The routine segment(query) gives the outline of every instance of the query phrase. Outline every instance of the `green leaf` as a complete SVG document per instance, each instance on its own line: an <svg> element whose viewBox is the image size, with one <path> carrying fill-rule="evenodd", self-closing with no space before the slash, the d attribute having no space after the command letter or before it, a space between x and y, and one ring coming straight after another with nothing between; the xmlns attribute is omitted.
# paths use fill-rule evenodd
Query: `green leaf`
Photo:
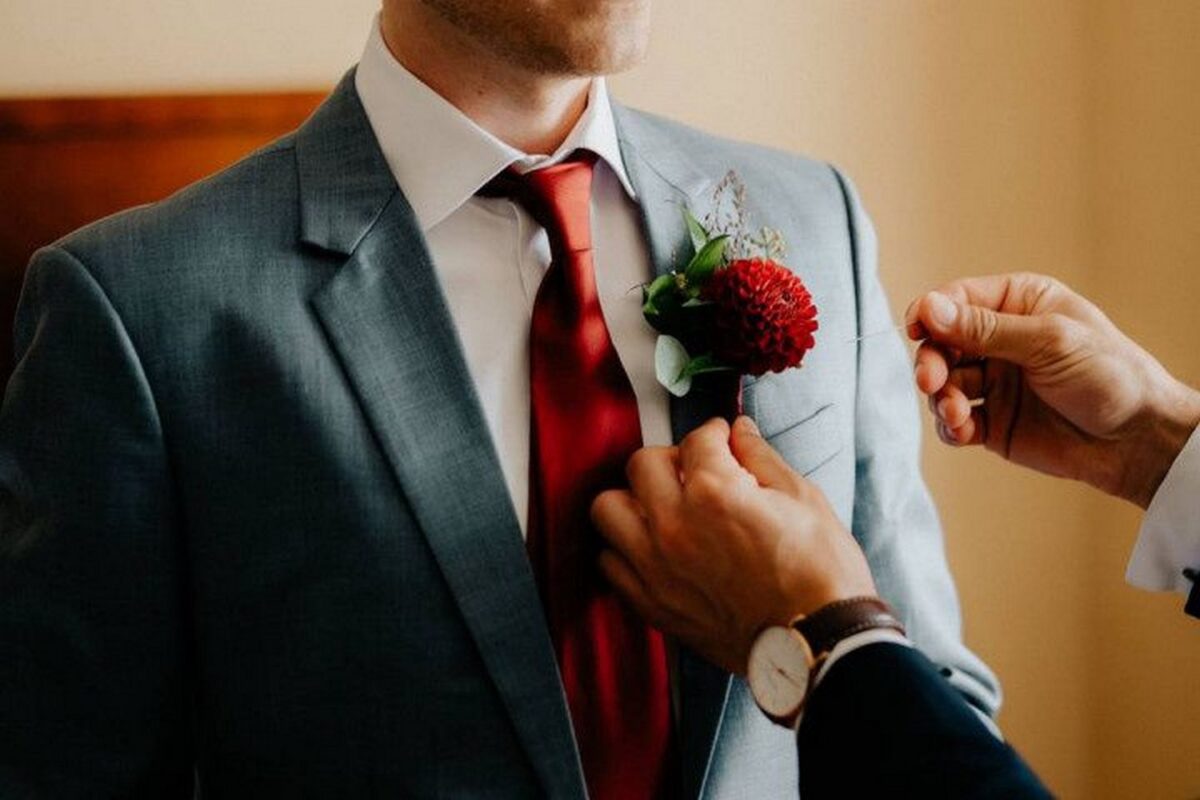
<svg viewBox="0 0 1200 800"><path fill-rule="evenodd" d="M689 285L697 288L703 285L722 262L729 239L729 235L722 235L708 241L696 254L686 268L684 274Z"/></svg>
<svg viewBox="0 0 1200 800"><path fill-rule="evenodd" d="M684 217L689 233L694 252L699 253L710 238L710 234L700 221L692 214L690 210L684 207L683 212Z"/></svg>
<svg viewBox="0 0 1200 800"><path fill-rule="evenodd" d="M688 308L703 307L713 305L713 301L705 300L698 297L692 297L682 304L682 308Z"/></svg>
<svg viewBox="0 0 1200 800"><path fill-rule="evenodd" d="M677 339L669 335L660 335L656 341L655 354L656 379L672 394L678 397L684 397L691 388L692 378L683 374L690 362L689 356L683 344Z"/></svg>
<svg viewBox="0 0 1200 800"><path fill-rule="evenodd" d="M706 354L690 359L684 367L680 376L689 379L697 375L719 372L726 372L733 371L732 367L723 364L710 354Z"/></svg>
<svg viewBox="0 0 1200 800"><path fill-rule="evenodd" d="M675 288L675 279L673 274L666 274L658 277L643 288L643 313L647 316L655 316L661 312L661 302L664 296Z"/></svg>

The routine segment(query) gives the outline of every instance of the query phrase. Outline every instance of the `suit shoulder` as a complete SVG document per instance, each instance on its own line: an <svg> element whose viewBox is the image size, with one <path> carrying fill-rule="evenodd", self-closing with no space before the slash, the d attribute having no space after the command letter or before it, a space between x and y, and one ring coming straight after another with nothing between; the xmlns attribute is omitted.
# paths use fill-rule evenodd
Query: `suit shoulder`
<svg viewBox="0 0 1200 800"><path fill-rule="evenodd" d="M753 193L760 186L774 187L787 186L792 197L799 193L809 198L844 204L847 181L836 167L819 159L773 147L720 136L653 113L624 107L621 113L623 127L636 128L637 136L683 152L696 168L714 177L720 177L732 169L737 172Z"/></svg>
<svg viewBox="0 0 1200 800"><path fill-rule="evenodd" d="M183 188L161 200L121 211L89 224L59 239L52 245L67 252L96 273L127 269L131 264L154 257L160 263L171 263L178 254L203 248L220 250L222 243L245 241L249 234L261 239L285 231L294 238L297 180L294 162L294 132L254 151L228 167ZM261 212L270 207L272 214Z"/></svg>

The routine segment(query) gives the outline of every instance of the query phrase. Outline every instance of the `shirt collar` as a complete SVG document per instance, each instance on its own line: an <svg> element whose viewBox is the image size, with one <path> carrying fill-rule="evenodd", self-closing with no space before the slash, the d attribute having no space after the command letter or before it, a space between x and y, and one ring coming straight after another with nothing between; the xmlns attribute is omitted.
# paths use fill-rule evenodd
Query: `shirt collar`
<svg viewBox="0 0 1200 800"><path fill-rule="evenodd" d="M417 78L397 61L384 42L377 16L356 73L356 88L385 159L424 231L430 230L470 199L486 182L512 164L520 173L560 162L577 149L590 150L612 171L631 198L637 197L623 165L605 80L600 76L591 81L586 110L560 147L551 156L525 154L489 133Z"/></svg>

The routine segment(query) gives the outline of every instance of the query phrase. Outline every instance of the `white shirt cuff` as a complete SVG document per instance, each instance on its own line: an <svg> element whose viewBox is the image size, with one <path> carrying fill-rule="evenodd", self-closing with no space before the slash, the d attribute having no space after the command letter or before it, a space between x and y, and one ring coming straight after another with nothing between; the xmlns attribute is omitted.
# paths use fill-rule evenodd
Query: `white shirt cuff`
<svg viewBox="0 0 1200 800"><path fill-rule="evenodd" d="M1127 582L1136 587L1153 591L1174 591L1188 594L1194 585L1182 574L1185 568L1200 568L1200 429L1196 430L1175 460L1147 509L1126 573Z"/></svg>

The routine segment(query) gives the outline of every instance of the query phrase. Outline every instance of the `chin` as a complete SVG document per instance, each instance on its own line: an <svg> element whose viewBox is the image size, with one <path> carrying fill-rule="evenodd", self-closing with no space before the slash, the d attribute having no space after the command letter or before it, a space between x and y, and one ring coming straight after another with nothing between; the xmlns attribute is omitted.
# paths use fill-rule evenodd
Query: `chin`
<svg viewBox="0 0 1200 800"><path fill-rule="evenodd" d="M647 43L624 36L618 41L595 42L561 54L561 60L556 71L574 75L597 75L617 73L634 67L644 59Z"/></svg>
<svg viewBox="0 0 1200 800"><path fill-rule="evenodd" d="M605 74L630 68L642 60L649 41L650 0L419 0L427 9L512 64L537 73L574 76Z"/></svg>
<svg viewBox="0 0 1200 800"><path fill-rule="evenodd" d="M631 68L643 60L649 43L650 0L579 0L572 2L545 1L554 11L527 30L527 34L537 37L540 42L527 41L531 65L543 72L576 75L608 74Z"/></svg>

